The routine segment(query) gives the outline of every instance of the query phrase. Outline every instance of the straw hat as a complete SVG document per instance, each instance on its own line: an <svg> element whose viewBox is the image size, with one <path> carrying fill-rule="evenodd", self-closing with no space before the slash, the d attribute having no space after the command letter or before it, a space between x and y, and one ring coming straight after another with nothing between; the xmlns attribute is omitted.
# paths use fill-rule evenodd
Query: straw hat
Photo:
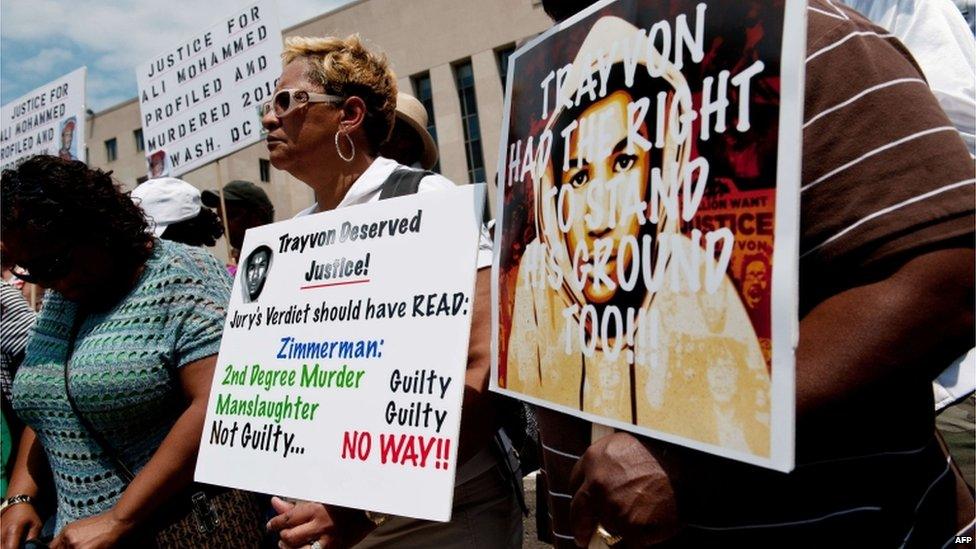
<svg viewBox="0 0 976 549"><path fill-rule="evenodd" d="M433 138L427 130L428 120L428 115L425 107L419 100L408 94L400 92L397 97L396 116L396 124L407 124L419 137L423 144L423 153L421 157L422 168L430 170L436 163L438 158L438 150Z"/></svg>

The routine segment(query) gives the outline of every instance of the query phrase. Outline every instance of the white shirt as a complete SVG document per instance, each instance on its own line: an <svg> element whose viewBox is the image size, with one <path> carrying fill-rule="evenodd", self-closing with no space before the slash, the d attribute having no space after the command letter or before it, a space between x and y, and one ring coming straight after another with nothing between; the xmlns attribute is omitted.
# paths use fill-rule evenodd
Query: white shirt
<svg viewBox="0 0 976 549"><path fill-rule="evenodd" d="M357 179L337 206L339 208L378 201L380 197L384 183L397 168L406 167L392 160L379 155L364 173ZM477 267L479 269L491 266L493 258L492 241L486 228L482 226L478 252ZM418 193L454 188L458 186L440 174L433 174L422 178L419 184ZM300 217L318 213L318 205L314 204L300 212L294 217Z"/></svg>
<svg viewBox="0 0 976 549"><path fill-rule="evenodd" d="M958 8L949 0L843 0L846 4L859 11L876 24L888 30L906 46L919 65L933 93L964 141L971 155L976 155L976 42L970 29Z"/></svg>

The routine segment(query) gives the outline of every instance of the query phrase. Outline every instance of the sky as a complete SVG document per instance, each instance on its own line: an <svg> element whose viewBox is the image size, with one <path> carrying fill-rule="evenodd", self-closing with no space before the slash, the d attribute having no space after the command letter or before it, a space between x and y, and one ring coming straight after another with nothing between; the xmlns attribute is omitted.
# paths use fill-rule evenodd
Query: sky
<svg viewBox="0 0 976 549"><path fill-rule="evenodd" d="M135 68L181 40L220 21L223 17L250 3L245 0L0 0L0 104L5 104L56 78L82 66L87 66L87 106L96 112L137 96ZM351 0L276 0L282 30L345 4Z"/></svg>

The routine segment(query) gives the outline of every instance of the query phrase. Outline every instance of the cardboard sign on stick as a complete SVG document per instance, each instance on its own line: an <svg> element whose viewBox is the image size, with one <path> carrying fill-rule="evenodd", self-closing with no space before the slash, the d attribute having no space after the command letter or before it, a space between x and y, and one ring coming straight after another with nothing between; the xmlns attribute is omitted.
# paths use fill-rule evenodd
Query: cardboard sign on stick
<svg viewBox="0 0 976 549"><path fill-rule="evenodd" d="M30 92L2 106L0 110L0 169L10 168L27 158L40 154L59 156L64 159L86 161L86 124L85 99L86 67L81 67Z"/></svg>
<svg viewBox="0 0 976 549"><path fill-rule="evenodd" d="M782 471L791 470L794 462L794 348L797 333L798 219L805 26L804 0L745 2L682 0L608 0L596 4L517 50L510 59L498 170L500 175L494 273L492 390L602 424Z"/></svg>
<svg viewBox="0 0 976 549"><path fill-rule="evenodd" d="M273 0L258 0L165 50L137 68L138 96L148 169L150 178L168 175L176 177L259 141L264 137L260 119L260 105L270 99L281 69L282 36Z"/></svg>
<svg viewBox="0 0 976 549"><path fill-rule="evenodd" d="M248 230L229 307L204 427L196 473L198 481L266 493L443 522L451 518L461 407L465 378L484 185L472 185L334 210Z"/></svg>

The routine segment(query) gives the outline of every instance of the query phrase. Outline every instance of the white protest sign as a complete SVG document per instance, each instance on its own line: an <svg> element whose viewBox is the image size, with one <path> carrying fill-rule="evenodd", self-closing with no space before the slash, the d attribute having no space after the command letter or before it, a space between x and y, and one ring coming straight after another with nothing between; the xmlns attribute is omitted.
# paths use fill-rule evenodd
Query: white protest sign
<svg viewBox="0 0 976 549"><path fill-rule="evenodd" d="M176 177L263 139L259 109L262 103L270 98L281 68L282 39L276 11L272 0L259 0L227 16L208 28L169 48L137 68L138 94L147 161L161 171L149 175L158 176L166 172ZM160 150L166 156L160 161Z"/></svg>
<svg viewBox="0 0 976 549"><path fill-rule="evenodd" d="M456 461L484 185L476 185L375 202L248 230L230 303L199 452L195 479L207 483L424 519L447 521L451 515Z"/></svg>
<svg viewBox="0 0 976 549"><path fill-rule="evenodd" d="M0 110L0 168L12 167L22 160L38 154L56 155L66 159L85 160L85 95L86 67L82 67L64 76L50 82L2 106Z"/></svg>

